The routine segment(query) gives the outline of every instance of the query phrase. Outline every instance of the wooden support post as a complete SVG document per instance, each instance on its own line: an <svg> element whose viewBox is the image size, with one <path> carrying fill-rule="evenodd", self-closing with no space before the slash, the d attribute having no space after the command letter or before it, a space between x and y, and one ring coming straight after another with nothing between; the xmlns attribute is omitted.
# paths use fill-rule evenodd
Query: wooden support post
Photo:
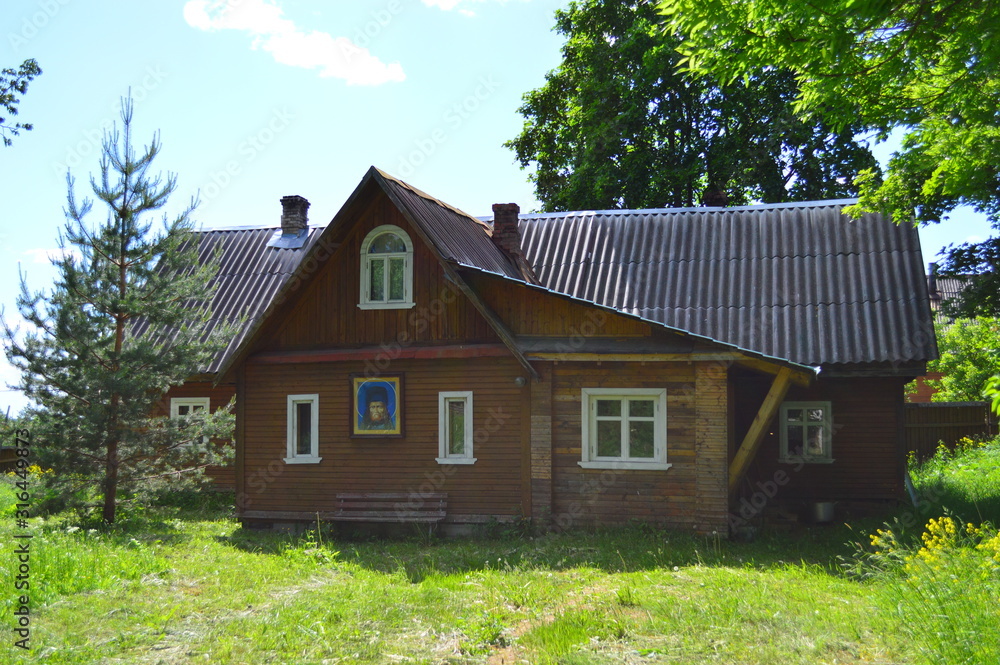
<svg viewBox="0 0 1000 665"><path fill-rule="evenodd" d="M762 441L769 425L777 413L780 405L787 393L792 381L792 369L781 367L769 390L729 468L729 480L728 484L729 492L733 493L738 487Z"/></svg>

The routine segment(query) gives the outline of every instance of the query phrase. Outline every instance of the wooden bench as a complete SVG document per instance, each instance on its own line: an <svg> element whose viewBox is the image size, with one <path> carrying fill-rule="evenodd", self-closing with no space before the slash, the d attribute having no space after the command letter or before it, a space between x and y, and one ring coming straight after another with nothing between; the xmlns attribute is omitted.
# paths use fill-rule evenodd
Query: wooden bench
<svg viewBox="0 0 1000 665"><path fill-rule="evenodd" d="M439 523L446 517L447 501L447 493L413 493L373 492L371 493L340 493L336 495L337 507L335 511L324 516L327 519L338 521L384 522L406 522Z"/></svg>

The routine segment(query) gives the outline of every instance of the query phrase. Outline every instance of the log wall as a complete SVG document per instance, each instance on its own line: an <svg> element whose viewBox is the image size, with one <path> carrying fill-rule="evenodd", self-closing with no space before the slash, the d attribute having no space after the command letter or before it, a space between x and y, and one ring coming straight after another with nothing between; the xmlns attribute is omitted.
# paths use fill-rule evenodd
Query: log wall
<svg viewBox="0 0 1000 665"><path fill-rule="evenodd" d="M587 363L559 362L552 366L552 524L558 528L580 526L621 524L633 519L682 529L725 533L727 508L726 465L728 435L726 414L728 409L726 371L712 363L680 362L639 363ZM581 388L667 388L667 462L674 466L666 470L618 470L584 469L579 466L582 452Z"/></svg>
<svg viewBox="0 0 1000 665"><path fill-rule="evenodd" d="M526 387L518 387L514 380L525 372L511 357L436 361L395 360L385 373L403 373L403 438L354 438L350 436L351 399L349 374L365 371L360 363L321 363L278 365L246 364L242 509L258 511L324 511L334 509L337 492L448 492L448 521L474 521L495 516L514 517L523 514L523 469L521 406ZM438 391L473 391L475 465L438 465ZM317 464L286 464L286 398L287 394L319 394L319 454L323 461Z"/></svg>
<svg viewBox="0 0 1000 665"><path fill-rule="evenodd" d="M741 485L738 497L746 498L776 478L781 479L778 500L856 500L860 501L900 499L904 497L903 472L905 461L903 434L903 386L906 379L891 377L820 378L809 388L792 386L785 401L830 401L833 420L832 445L833 463L788 464L778 462L780 448L777 422L773 422ZM771 377L734 376L736 444L742 440L771 382Z"/></svg>

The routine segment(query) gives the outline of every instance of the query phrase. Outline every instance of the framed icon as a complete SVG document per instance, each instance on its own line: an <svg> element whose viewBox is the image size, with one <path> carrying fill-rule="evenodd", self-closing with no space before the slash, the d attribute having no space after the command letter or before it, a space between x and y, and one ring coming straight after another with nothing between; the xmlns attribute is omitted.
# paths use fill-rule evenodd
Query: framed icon
<svg viewBox="0 0 1000 665"><path fill-rule="evenodd" d="M350 375L352 392L353 406L351 413L351 436L380 438L389 437L401 437L403 433L403 409L402 388L403 378L401 374L375 377L359 375Z"/></svg>

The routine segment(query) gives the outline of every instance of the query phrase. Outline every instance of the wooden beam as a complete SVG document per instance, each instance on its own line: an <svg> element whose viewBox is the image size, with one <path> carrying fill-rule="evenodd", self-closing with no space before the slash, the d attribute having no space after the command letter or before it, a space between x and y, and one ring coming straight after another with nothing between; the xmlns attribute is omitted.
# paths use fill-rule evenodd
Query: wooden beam
<svg viewBox="0 0 1000 665"><path fill-rule="evenodd" d="M537 381L540 377L538 372L530 363L518 345L512 332L500 318L449 263L442 261L446 275L462 292L491 326L497 335L531 377Z"/></svg>
<svg viewBox="0 0 1000 665"><path fill-rule="evenodd" d="M247 362L253 364L287 364L387 359L440 359L511 356L511 352L504 344L469 344L463 345L415 346L391 345L372 347L325 349L279 352L264 352L249 357Z"/></svg>
<svg viewBox="0 0 1000 665"><path fill-rule="evenodd" d="M785 369L791 370L791 379L793 383L805 387L809 386L816 375L803 371L795 371L776 363L769 362L762 360L741 355L736 359L736 364L751 369L774 375Z"/></svg>
<svg viewBox="0 0 1000 665"><path fill-rule="evenodd" d="M769 425L777 413L781 403L784 399L792 382L793 371L786 367L780 369L769 390L729 468L729 492L733 493L738 487L756 453Z"/></svg>
<svg viewBox="0 0 1000 665"><path fill-rule="evenodd" d="M668 361L724 361L733 362L740 356L736 354L723 352L717 353L571 353L526 352L526 357L535 360L558 361L595 362L645 362Z"/></svg>

